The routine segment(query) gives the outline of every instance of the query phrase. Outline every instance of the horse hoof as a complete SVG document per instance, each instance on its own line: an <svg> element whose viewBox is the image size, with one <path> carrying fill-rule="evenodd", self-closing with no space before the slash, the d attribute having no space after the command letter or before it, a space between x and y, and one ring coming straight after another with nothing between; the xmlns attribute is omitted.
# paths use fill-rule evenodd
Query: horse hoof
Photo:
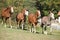
<svg viewBox="0 0 60 40"><path fill-rule="evenodd" d="M47 35L47 33L48 32L44 31L44 34Z"/></svg>
<svg viewBox="0 0 60 40"><path fill-rule="evenodd" d="M11 27L12 29L12 26Z"/></svg>
<svg viewBox="0 0 60 40"><path fill-rule="evenodd" d="M30 32L32 32L31 29Z"/></svg>

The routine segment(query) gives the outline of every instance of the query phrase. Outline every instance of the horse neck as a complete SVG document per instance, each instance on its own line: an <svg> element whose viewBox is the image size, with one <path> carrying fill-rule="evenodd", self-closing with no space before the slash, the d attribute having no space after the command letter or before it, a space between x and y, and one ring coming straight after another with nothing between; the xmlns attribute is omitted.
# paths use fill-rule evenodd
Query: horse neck
<svg viewBox="0 0 60 40"><path fill-rule="evenodd" d="M49 16L47 16L50 21L51 17L48 15Z"/></svg>
<svg viewBox="0 0 60 40"><path fill-rule="evenodd" d="M20 12L24 15L26 14L24 12Z"/></svg>
<svg viewBox="0 0 60 40"><path fill-rule="evenodd" d="M37 13L34 15L38 18L40 18L41 17L39 13Z"/></svg>
<svg viewBox="0 0 60 40"><path fill-rule="evenodd" d="M25 16L25 10L24 9L20 12L23 13Z"/></svg>
<svg viewBox="0 0 60 40"><path fill-rule="evenodd" d="M41 17L41 15L40 10L37 10L36 15L37 17Z"/></svg>

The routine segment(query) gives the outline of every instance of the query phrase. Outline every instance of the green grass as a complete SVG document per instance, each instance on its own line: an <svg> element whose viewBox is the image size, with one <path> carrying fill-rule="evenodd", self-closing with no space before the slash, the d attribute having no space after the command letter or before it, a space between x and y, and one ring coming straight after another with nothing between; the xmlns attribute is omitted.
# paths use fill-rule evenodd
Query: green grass
<svg viewBox="0 0 60 40"><path fill-rule="evenodd" d="M0 40L60 40L60 31L54 30L52 34L53 35L47 35L41 34L41 28L37 28L37 30L39 33L40 34L36 33L32 33L26 30L16 29L17 28L13 29L9 28L6 27L5 29L4 25L1 25L0 23Z"/></svg>

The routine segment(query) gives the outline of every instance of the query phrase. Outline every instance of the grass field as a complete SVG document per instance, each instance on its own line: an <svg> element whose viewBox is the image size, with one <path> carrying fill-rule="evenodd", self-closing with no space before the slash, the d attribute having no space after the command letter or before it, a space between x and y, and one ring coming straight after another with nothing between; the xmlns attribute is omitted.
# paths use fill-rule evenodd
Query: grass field
<svg viewBox="0 0 60 40"><path fill-rule="evenodd" d="M41 34L40 28L39 30L36 30L40 33L32 33L28 31L19 29L14 28L16 29L7 28L3 27L5 26L0 24L0 40L60 40L60 31L54 30L52 34L53 35L47 35Z"/></svg>

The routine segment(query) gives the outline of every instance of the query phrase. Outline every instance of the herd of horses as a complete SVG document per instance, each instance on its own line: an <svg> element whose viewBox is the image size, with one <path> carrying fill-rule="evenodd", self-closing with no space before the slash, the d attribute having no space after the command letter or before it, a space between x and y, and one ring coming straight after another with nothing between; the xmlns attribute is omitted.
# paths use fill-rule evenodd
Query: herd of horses
<svg viewBox="0 0 60 40"><path fill-rule="evenodd" d="M39 22L39 25L41 25L42 31L42 33L47 34L47 30L46 32L47 28L45 28L49 25L51 25L51 21L55 20L54 19L54 14L50 11L49 10L50 14L47 16L45 16L41 18L41 14L40 10L36 10L35 14L33 13L29 13L29 11L25 8L23 8L21 12L19 12L16 16L17 27L18 29L20 24L21 24L21 28L24 29L25 22L26 20L26 15L28 20L26 21L33 26L30 27L30 32L35 32L36 34L36 26ZM5 24L8 18L9 21L9 25L12 29L11 20L11 16L14 12L13 7L6 7L8 8L3 8L2 11L1 15L2 19L2 25L5 21Z"/></svg>

